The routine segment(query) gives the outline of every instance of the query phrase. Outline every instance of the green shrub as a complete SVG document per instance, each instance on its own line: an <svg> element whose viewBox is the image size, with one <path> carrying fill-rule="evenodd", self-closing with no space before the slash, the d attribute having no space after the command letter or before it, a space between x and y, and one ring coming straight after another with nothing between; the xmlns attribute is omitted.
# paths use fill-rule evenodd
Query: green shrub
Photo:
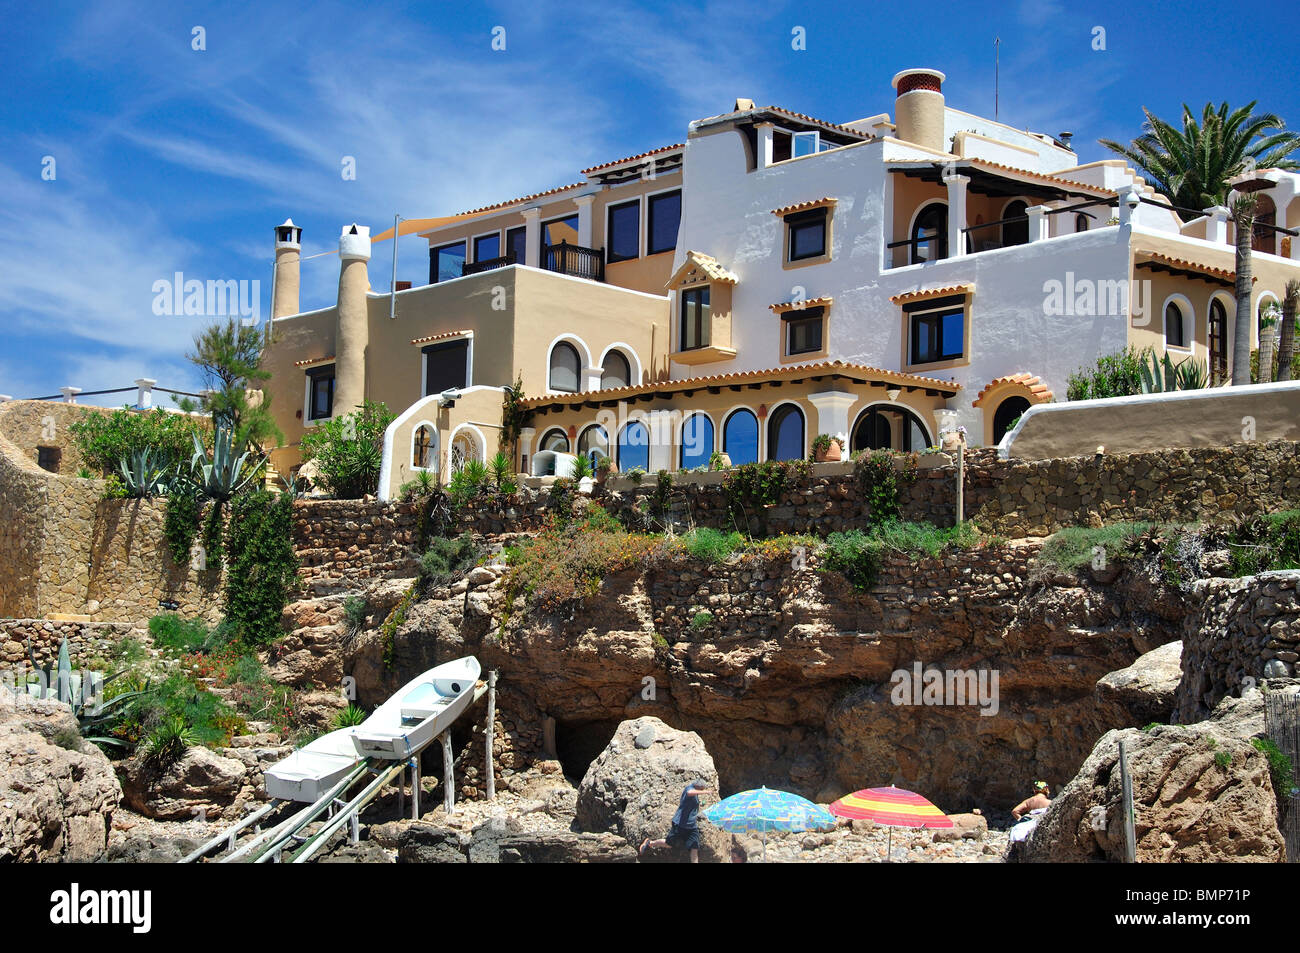
<svg viewBox="0 0 1300 953"><path fill-rule="evenodd" d="M1278 797L1287 797L1296 785L1294 766L1291 760L1270 738L1253 738L1251 744L1264 755L1269 763L1270 775L1275 793Z"/></svg>
<svg viewBox="0 0 1300 953"><path fill-rule="evenodd" d="M712 563L721 563L744 546L745 541L739 532L726 533L715 529L701 527L682 536L681 542L693 558Z"/></svg>
<svg viewBox="0 0 1300 953"><path fill-rule="evenodd" d="M901 473L894 466L895 454L887 450L876 450L859 456L855 465L855 476L867 507L869 521L875 525L899 519L901 514L899 498L900 485L915 478L916 465L914 460L910 460L910 466Z"/></svg>
<svg viewBox="0 0 1300 953"><path fill-rule="evenodd" d="M148 651L140 640L132 636L127 636L114 645L109 652L114 661L120 664L129 666L136 665L144 661L148 656Z"/></svg>
<svg viewBox="0 0 1300 953"><path fill-rule="evenodd" d="M337 712L332 721L333 729L339 729L356 726L362 724L368 716L367 712L362 708L354 704L349 704L347 707Z"/></svg>
<svg viewBox="0 0 1300 953"><path fill-rule="evenodd" d="M368 604L366 598L359 596L351 596L344 601L344 615L347 628L350 633L360 630L364 624L368 613Z"/></svg>
<svg viewBox="0 0 1300 953"><path fill-rule="evenodd" d="M187 470L193 451L193 434L208 438L201 418L156 408L144 412L125 409L89 412L68 426L73 442L87 467L101 476L120 475L119 465L121 460L130 458L138 451L153 450L162 465L174 469L183 467Z"/></svg>
<svg viewBox="0 0 1300 953"><path fill-rule="evenodd" d="M557 478L550 487L547 505L547 510L559 525L565 525L573 519L576 501L576 486L574 480L567 478Z"/></svg>
<svg viewBox="0 0 1300 953"><path fill-rule="evenodd" d="M1231 764L1233 759L1231 753L1227 751L1220 751L1215 754L1214 759L1216 765L1220 768L1226 770Z"/></svg>
<svg viewBox="0 0 1300 953"><path fill-rule="evenodd" d="M1258 514L1240 520L1233 529L1229 543L1231 572L1236 576L1253 575L1262 572L1300 568L1300 510L1290 510L1272 514Z"/></svg>
<svg viewBox="0 0 1300 953"><path fill-rule="evenodd" d="M1154 349L1150 347L1140 349L1130 344L1119 353L1099 358L1092 367L1083 367L1067 377L1067 400L1072 401L1112 397L1137 395L1143 393L1142 369L1154 354Z"/></svg>
<svg viewBox="0 0 1300 953"><path fill-rule="evenodd" d="M174 613L164 613L152 617L148 623L148 629L156 647L178 654L207 652L211 646L209 627L199 619L186 619Z"/></svg>
<svg viewBox="0 0 1300 953"><path fill-rule="evenodd" d="M308 430L300 443L304 461L316 460L320 485L337 498L359 498L377 491L382 461L382 446L384 430L396 418L382 402L366 401L360 410L326 421Z"/></svg>
<svg viewBox="0 0 1300 953"><path fill-rule="evenodd" d="M436 537L431 540L429 547L420 560L419 582L427 590L447 583L457 574L466 570L475 564L480 554L471 534L467 532L455 538Z"/></svg>
<svg viewBox="0 0 1300 953"><path fill-rule="evenodd" d="M882 564L882 546L880 540L859 530L850 531L832 533L827 537L825 548L821 555L819 567L820 571L835 571L844 575L855 588L867 592L874 586Z"/></svg>
<svg viewBox="0 0 1300 953"><path fill-rule="evenodd" d="M1037 557L1038 563L1067 573L1091 564L1098 556L1103 556L1107 566L1128 561L1136 555L1136 546L1140 538L1154 528L1156 524L1140 523L1117 523L1099 528L1073 527L1062 529L1047 539ZM1095 552L1099 547L1103 553Z"/></svg>
<svg viewBox="0 0 1300 953"><path fill-rule="evenodd" d="M296 581L297 561L293 547L292 498L286 494L274 495L263 490L238 497L232 502L229 532L229 565L226 579L225 598L226 617L245 644L260 645L275 639L281 632L281 614Z"/></svg>
<svg viewBox="0 0 1300 953"><path fill-rule="evenodd" d="M403 484L399 490L400 499L409 500L418 497L426 497L439 490L439 485L435 474L428 470L423 469L418 471L413 479Z"/></svg>
<svg viewBox="0 0 1300 953"><path fill-rule="evenodd" d="M692 617L690 625L693 632L701 632L711 627L714 621L714 617L711 611L707 610L699 610Z"/></svg>
<svg viewBox="0 0 1300 953"><path fill-rule="evenodd" d="M645 566L663 551L662 537L628 532L598 515L594 520L555 526L504 551L509 570L508 589L511 598L521 592L547 611L557 611L598 593L604 577L637 566Z"/></svg>
<svg viewBox="0 0 1300 953"><path fill-rule="evenodd" d="M181 759L189 748L202 744L197 731L187 723L183 715L172 713L168 713L163 715L149 733L142 745L146 759L160 768L164 768Z"/></svg>

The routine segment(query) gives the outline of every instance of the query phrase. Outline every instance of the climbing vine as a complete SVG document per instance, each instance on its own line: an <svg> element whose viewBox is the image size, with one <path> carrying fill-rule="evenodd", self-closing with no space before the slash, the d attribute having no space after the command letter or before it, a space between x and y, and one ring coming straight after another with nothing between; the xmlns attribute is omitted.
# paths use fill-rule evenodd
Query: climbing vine
<svg viewBox="0 0 1300 953"><path fill-rule="evenodd" d="M188 564L194 540L199 531L201 504L197 496L191 492L178 491L168 495L164 522L164 532L173 562L178 566L184 566Z"/></svg>
<svg viewBox="0 0 1300 953"><path fill-rule="evenodd" d="M297 564L292 537L292 498L286 494L274 495L264 490L240 496L232 501L228 532L229 561L226 584L226 618L236 627L240 637L248 644L265 644L281 633L281 614L295 580Z"/></svg>
<svg viewBox="0 0 1300 953"><path fill-rule="evenodd" d="M515 449L523 428L531 421L532 411L522 407L524 392L521 371L514 384L504 389L502 413L501 444L503 448Z"/></svg>
<svg viewBox="0 0 1300 953"><path fill-rule="evenodd" d="M916 469L915 460L909 459L907 468L900 473L894 467L894 455L884 449L864 454L858 458L855 469L855 475L866 502L870 523L877 524L900 518L899 491L900 485L909 483L915 479Z"/></svg>

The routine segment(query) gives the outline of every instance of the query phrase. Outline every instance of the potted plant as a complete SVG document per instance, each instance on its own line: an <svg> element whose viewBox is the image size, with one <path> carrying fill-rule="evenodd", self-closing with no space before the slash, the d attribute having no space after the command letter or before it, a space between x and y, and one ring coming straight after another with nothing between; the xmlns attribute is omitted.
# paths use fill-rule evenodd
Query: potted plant
<svg viewBox="0 0 1300 953"><path fill-rule="evenodd" d="M842 450L839 440L835 437L824 433L818 435L813 442L813 458L815 462L841 461Z"/></svg>
<svg viewBox="0 0 1300 953"><path fill-rule="evenodd" d="M611 473L616 473L617 469L614 465L612 460L607 456L601 456L596 464L595 471L595 480L598 485L604 485Z"/></svg>
<svg viewBox="0 0 1300 953"><path fill-rule="evenodd" d="M941 432L942 445L943 450L948 451L955 452L965 445L966 441L967 429L963 426L959 426L952 429L946 430Z"/></svg>
<svg viewBox="0 0 1300 953"><path fill-rule="evenodd" d="M720 451L714 451L710 457L708 467L711 470L718 470L729 469L733 466L731 459L727 453Z"/></svg>

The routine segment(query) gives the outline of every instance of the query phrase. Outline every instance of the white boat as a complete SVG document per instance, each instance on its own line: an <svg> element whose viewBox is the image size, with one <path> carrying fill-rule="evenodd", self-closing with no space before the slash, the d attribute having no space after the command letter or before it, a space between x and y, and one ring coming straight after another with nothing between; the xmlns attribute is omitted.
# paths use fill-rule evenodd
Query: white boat
<svg viewBox="0 0 1300 953"><path fill-rule="evenodd" d="M472 700L481 666L474 657L467 657L432 668L412 680L380 706L360 725L333 731L314 740L264 772L268 797L313 803L339 782L367 756L395 760L416 754L457 718Z"/></svg>
<svg viewBox="0 0 1300 953"><path fill-rule="evenodd" d="M265 785L268 796L272 798L308 802L314 802L341 780L362 760L352 739L356 727L349 727L331 732L309 743L269 769L265 773Z"/></svg>
<svg viewBox="0 0 1300 953"><path fill-rule="evenodd" d="M454 722L472 701L481 666L475 657L469 656L436 667L406 686L353 732L352 739L360 757L400 760L418 753Z"/></svg>

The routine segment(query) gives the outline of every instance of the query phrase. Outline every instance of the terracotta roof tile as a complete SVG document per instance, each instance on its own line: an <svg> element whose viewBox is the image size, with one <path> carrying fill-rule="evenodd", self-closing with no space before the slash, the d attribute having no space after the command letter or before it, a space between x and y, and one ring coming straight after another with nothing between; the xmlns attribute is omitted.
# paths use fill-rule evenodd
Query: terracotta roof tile
<svg viewBox="0 0 1300 953"><path fill-rule="evenodd" d="M1235 270L1225 269L1203 263L1161 254L1156 252L1140 251L1137 265L1153 262L1190 271L1198 272L1227 281L1235 281L1236 277Z"/></svg>
<svg viewBox="0 0 1300 953"><path fill-rule="evenodd" d="M417 338L410 341L412 345L427 343L440 340L467 336L473 333L469 330L461 330L459 331L444 332L432 335Z"/></svg>
<svg viewBox="0 0 1300 953"><path fill-rule="evenodd" d="M890 301L895 304L900 304L959 294L970 294L975 290L975 286L972 282L961 284L923 289L891 296Z"/></svg>
<svg viewBox="0 0 1300 953"><path fill-rule="evenodd" d="M980 406L985 396L997 387L1007 384L1019 385L1029 391L1030 397L1035 403L1048 402L1052 400L1054 396L1052 391L1043 383L1040 377L1023 372L999 377L992 380L981 390L971 405L976 407Z"/></svg>
<svg viewBox="0 0 1300 953"><path fill-rule="evenodd" d="M833 205L837 203L837 199L833 197L824 197L772 210L772 214L782 216L796 212L823 206Z"/></svg>
<svg viewBox="0 0 1300 953"><path fill-rule="evenodd" d="M604 163L582 170L583 174L589 174L625 163L671 151L684 148L685 143L677 143L634 155Z"/></svg>
<svg viewBox="0 0 1300 953"><path fill-rule="evenodd" d="M606 401L661 391L679 391L714 385L727 385L741 382L748 383L795 378L804 373L835 373L858 376L864 379L897 383L955 394L962 386L954 382L845 362L832 361L692 378L663 381L612 389L526 398L520 402L522 406L533 408L545 405L564 404L594 400Z"/></svg>
<svg viewBox="0 0 1300 953"><path fill-rule="evenodd" d="M337 360L335 356L330 356L321 358L311 359L296 361L294 366L299 367L305 367L311 365L326 363Z"/></svg>
<svg viewBox="0 0 1300 953"><path fill-rule="evenodd" d="M829 306L833 303L833 298L828 296L796 301L775 303L768 306L771 311L778 314L795 310L803 310L814 307Z"/></svg>

